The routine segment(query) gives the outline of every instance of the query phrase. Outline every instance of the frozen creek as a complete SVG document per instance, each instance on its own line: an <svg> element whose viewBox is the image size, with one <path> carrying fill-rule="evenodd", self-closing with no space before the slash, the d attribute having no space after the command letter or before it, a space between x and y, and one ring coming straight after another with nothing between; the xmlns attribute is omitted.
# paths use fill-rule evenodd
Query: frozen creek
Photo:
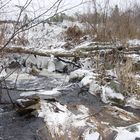
<svg viewBox="0 0 140 140"><path fill-rule="evenodd" d="M0 109L0 140L53 140L118 140L140 140L140 110L129 107L119 106L108 103L104 103L98 95L94 95L90 93L86 84L90 76L94 77L90 72L79 70L80 76L82 73L88 73L87 77L83 78L80 83L76 81L70 82L68 79L69 75L52 72L43 71L42 70L38 76L34 76L21 71L17 79L18 71L17 71L5 80L9 89L9 94L11 95L13 102L18 102L22 106L27 100L39 98L38 107L36 108L37 112L35 116L25 115L21 115L21 116L17 113L17 109L13 109L8 96L4 85L3 85L1 102ZM16 89L12 87L15 87L15 80L16 82Z"/></svg>

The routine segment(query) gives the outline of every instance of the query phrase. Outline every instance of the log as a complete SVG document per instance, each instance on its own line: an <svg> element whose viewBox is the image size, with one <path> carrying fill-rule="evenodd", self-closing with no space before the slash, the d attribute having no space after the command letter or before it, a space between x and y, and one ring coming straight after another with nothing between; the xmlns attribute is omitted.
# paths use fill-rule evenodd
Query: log
<svg viewBox="0 0 140 140"><path fill-rule="evenodd" d="M56 57L81 57L79 58L89 57L96 54L99 51L104 50L102 51L106 50L110 50L114 49L114 50L118 51L123 54L140 54L140 47L126 48L122 48L122 50L120 50L121 46L114 48L112 44L112 47L111 45L106 46L100 45L101 46L96 45L98 46L91 46L87 47L87 46L79 48L73 49L68 51L62 52L56 51L50 52L52 51L38 51L29 49L19 48L5 48L3 51L3 53L12 53L27 54L31 54L40 56L49 57L51 56L49 55L54 55Z"/></svg>

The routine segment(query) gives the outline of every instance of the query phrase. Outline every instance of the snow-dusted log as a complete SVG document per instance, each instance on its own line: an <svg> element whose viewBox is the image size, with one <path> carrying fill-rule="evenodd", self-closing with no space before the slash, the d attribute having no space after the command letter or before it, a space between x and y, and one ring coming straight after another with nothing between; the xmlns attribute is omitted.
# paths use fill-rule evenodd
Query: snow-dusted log
<svg viewBox="0 0 140 140"><path fill-rule="evenodd" d="M56 57L79 57L83 58L81 57L86 57L94 55L98 52L96 51L105 50L113 50L111 49L115 50L124 54L140 54L140 47L126 48L120 47L122 46L116 47L112 46L114 45L107 46L99 45L101 46L96 45L92 45L90 46L85 46L74 49L70 50L72 51L67 51L67 50L62 52L58 50L59 51L49 51L51 50L45 51L39 51L27 49L21 48L6 48L2 51L8 53L10 53L31 54L40 56L49 57L51 56L49 55L52 55Z"/></svg>

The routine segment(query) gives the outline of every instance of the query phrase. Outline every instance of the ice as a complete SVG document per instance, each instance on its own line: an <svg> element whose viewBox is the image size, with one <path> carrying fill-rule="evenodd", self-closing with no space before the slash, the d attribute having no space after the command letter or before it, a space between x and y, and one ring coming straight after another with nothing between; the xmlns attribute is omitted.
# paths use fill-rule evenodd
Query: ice
<svg viewBox="0 0 140 140"><path fill-rule="evenodd" d="M127 127L123 127L117 128L117 131L118 133L115 139L116 140L135 140L136 138L140 138L140 123L138 123Z"/></svg>

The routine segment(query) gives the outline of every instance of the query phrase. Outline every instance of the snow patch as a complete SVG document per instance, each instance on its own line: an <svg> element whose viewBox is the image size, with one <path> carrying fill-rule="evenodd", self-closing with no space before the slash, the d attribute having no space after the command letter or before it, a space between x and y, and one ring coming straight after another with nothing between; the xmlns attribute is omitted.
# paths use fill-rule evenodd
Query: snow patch
<svg viewBox="0 0 140 140"><path fill-rule="evenodd" d="M134 40L129 40L128 43L129 45L136 46L140 45L140 40L136 39L132 39Z"/></svg>
<svg viewBox="0 0 140 140"><path fill-rule="evenodd" d="M50 130L50 131L53 135L56 134L60 134L60 131L64 133L68 128L72 127L77 128L86 126L86 121L85 117L89 116L88 115L88 108L82 105L77 106L77 111L80 113L76 114L75 114L69 110L68 109L66 105L62 105L59 103L47 103L46 101L42 100L41 101L41 108L39 112L39 117L43 117ZM57 108L57 112L56 110Z"/></svg>
<svg viewBox="0 0 140 140"><path fill-rule="evenodd" d="M115 139L116 140L135 140L136 138L140 138L140 123L139 123L126 127L120 127L115 130L118 132L118 133Z"/></svg>
<svg viewBox="0 0 140 140"><path fill-rule="evenodd" d="M90 84L89 88L89 92L94 95L96 95L101 89L101 87L98 83L97 85L97 81L93 80Z"/></svg>
<svg viewBox="0 0 140 140"><path fill-rule="evenodd" d="M109 97L111 99L117 99L124 100L124 96L120 93L116 93L114 90L109 87L105 86L102 86L102 95L101 93L102 100L103 102L107 103L111 102L109 101Z"/></svg>
<svg viewBox="0 0 140 140"><path fill-rule="evenodd" d="M96 132L92 131L92 133L90 129L85 132L83 138L84 136L84 140L99 140L100 138L100 134L99 133L95 131Z"/></svg>
<svg viewBox="0 0 140 140"><path fill-rule="evenodd" d="M125 106L129 106L135 109L139 109L140 107L140 101L136 98L138 97L133 96L128 98L127 98Z"/></svg>

